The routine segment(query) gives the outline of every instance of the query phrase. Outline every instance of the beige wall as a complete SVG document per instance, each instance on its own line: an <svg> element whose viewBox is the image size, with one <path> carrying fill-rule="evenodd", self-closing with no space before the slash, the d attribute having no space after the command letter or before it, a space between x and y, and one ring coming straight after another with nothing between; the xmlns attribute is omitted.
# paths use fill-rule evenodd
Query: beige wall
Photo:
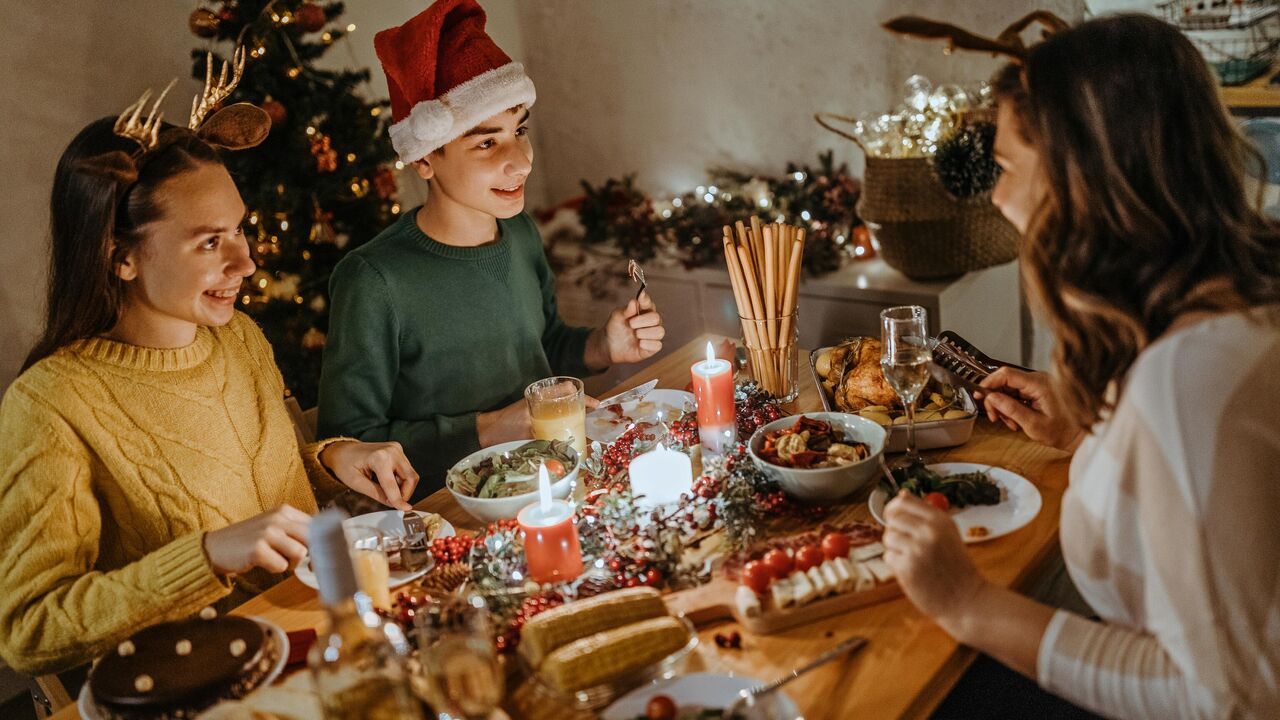
<svg viewBox="0 0 1280 720"><path fill-rule="evenodd" d="M1084 10L1080 0L985 0L981 3L934 0L650 0L643 2L575 0L535 0L518 4L527 63L540 92L535 124L547 194L557 200L577 193L580 177L595 181L637 170L640 184L653 193L684 191L705 181L705 168L715 164L779 173L788 161L814 161L819 151L835 147L837 159L848 161L860 172L862 159L851 143L818 128L811 116L819 109L854 115L869 111L887 111L899 102L902 83L915 72L941 82L984 80L999 64L993 59L969 54L943 55L941 43L893 38L878 25L899 13L944 19L992 35L1031 9L1045 8L1077 20Z"/></svg>
<svg viewBox="0 0 1280 720"><path fill-rule="evenodd" d="M838 159L861 163L850 145L815 126L809 116L818 108L852 114L891 106L905 77L920 71L940 81L981 79L996 66L991 59L942 55L938 44L890 39L877 24L895 14L908 12L945 17L991 33L1032 7L1047 7L1073 18L1080 14L1079 0L993 0L985 2L818 0L486 0L492 34L511 56L525 62L540 91L533 134L538 156L530 189L530 205L539 206L576 194L580 177L596 181L638 170L642 185L654 192L682 191L698 183L709 164L776 171L788 160L811 160L819 150L835 146ZM146 86L161 86L173 75L184 79L166 106L169 117L182 117L194 83L186 79L189 51L198 44L185 27L195 3L176 0L44 1L0 0L5 39L0 45L0 162L5 169L0 181L0 389L12 380L41 323L47 244L47 201L54 165L64 145L87 121L122 109ZM375 30L401 22L426 5L425 0L348 0L346 20L358 26L347 47L330 52L331 63L377 67L371 41ZM403 187L407 202L424 197L420 184L406 177ZM371 91L385 97L385 83L376 70Z"/></svg>

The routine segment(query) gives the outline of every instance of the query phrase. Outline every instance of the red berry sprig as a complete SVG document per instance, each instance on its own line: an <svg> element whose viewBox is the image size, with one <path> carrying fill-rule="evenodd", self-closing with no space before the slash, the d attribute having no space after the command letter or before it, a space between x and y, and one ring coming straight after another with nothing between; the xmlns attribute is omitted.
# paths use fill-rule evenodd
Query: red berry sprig
<svg viewBox="0 0 1280 720"><path fill-rule="evenodd" d="M562 605L565 601L561 594L555 591L544 594L533 595L524 599L504 632L495 639L495 646L499 652L511 652L519 645L520 632L527 621L533 617L552 608Z"/></svg>
<svg viewBox="0 0 1280 720"><path fill-rule="evenodd" d="M476 540L470 536L457 535L446 537L439 537L432 541L430 551L438 565L456 562L468 562L471 550Z"/></svg>

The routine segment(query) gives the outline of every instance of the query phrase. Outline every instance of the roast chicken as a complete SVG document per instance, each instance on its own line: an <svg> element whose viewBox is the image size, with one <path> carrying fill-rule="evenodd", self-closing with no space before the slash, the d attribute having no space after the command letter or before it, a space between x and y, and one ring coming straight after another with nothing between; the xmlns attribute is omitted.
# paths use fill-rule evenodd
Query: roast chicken
<svg viewBox="0 0 1280 720"><path fill-rule="evenodd" d="M855 337L846 340L833 348L828 358L819 358L818 374L825 376L824 386L832 395L838 408L847 412L855 412L869 406L901 406L896 394L884 378L880 364L882 345L881 340L870 337Z"/></svg>

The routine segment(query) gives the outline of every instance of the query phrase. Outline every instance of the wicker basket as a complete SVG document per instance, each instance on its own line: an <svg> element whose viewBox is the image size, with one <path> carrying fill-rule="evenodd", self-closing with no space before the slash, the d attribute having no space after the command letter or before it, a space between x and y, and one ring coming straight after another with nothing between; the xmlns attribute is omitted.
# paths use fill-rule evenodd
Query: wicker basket
<svg viewBox="0 0 1280 720"><path fill-rule="evenodd" d="M889 265L913 279L922 280L954 277L975 270L1015 260L1018 253L1018 232L991 203L988 195L958 201L938 181L927 158L908 158L894 159L867 157L861 198L856 211L879 243L881 255Z"/></svg>
<svg viewBox="0 0 1280 720"><path fill-rule="evenodd" d="M955 277L971 271L1011 261L1017 257L1019 234L990 201L989 194L961 200L951 195L938 180L928 158L878 158L867 154L861 197L857 209L858 216L869 228L887 264L913 279L924 280ZM814 116L819 125L862 146L859 139L836 124L857 125L857 119L820 111ZM994 120L990 108L966 113L966 120Z"/></svg>

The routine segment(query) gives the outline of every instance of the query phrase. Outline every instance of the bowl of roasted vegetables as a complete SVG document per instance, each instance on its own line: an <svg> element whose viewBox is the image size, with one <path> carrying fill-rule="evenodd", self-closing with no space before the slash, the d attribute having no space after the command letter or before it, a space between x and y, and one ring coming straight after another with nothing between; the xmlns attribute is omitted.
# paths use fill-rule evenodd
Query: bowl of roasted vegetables
<svg viewBox="0 0 1280 720"><path fill-rule="evenodd" d="M756 465L775 478L783 490L794 498L809 501L832 501L846 497L860 488L878 472L879 457L883 451L887 433L884 427L871 420L850 413L834 412L816 412L787 417L762 426L750 439L748 449Z"/></svg>
<svg viewBox="0 0 1280 720"><path fill-rule="evenodd" d="M578 474L579 460L576 452L567 441L517 440L485 448L462 459L446 475L446 485L462 508L478 520L485 523L514 518L522 508L537 500L539 466L546 464L553 496L562 499L569 497Z"/></svg>

